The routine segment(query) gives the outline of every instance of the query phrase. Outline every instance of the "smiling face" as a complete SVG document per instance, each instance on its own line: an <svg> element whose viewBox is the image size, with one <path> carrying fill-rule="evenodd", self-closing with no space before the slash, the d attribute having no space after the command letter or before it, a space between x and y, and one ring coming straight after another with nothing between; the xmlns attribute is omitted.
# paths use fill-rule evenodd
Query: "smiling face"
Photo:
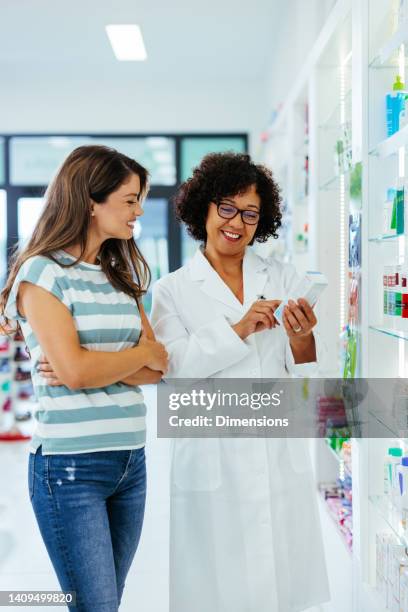
<svg viewBox="0 0 408 612"><path fill-rule="evenodd" d="M111 193L102 204L93 203L92 207L93 211L91 230L98 239L102 242L108 239L113 238L125 240L129 240L133 235L133 230L137 217L143 215L143 211L141 203L141 189L139 176L135 174L131 174L127 181L123 183L117 190Z"/></svg>
<svg viewBox="0 0 408 612"><path fill-rule="evenodd" d="M218 213L216 204L212 202L209 206L206 224L207 240L206 247L213 249L221 255L236 255L243 251L252 240L256 231L258 224L250 225L243 222L240 213L233 218L227 219L221 217ZM260 214L260 209L261 203L259 195L257 194L255 185L251 185L246 192L241 194L224 198L221 200L222 204L234 206L241 211L245 210Z"/></svg>

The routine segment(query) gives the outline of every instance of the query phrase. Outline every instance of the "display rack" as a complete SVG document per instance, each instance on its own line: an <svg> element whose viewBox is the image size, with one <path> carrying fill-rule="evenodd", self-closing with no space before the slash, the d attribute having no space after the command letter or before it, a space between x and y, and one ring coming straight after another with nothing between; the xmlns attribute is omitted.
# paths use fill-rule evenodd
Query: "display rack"
<svg viewBox="0 0 408 612"><path fill-rule="evenodd" d="M5 336L0 336L0 443L30 440L33 423L33 416L36 406L33 396L33 390L30 371L31 367L31 360L21 333L19 331Z"/></svg>
<svg viewBox="0 0 408 612"><path fill-rule="evenodd" d="M269 137L265 144L265 160L274 161L273 149L282 150L283 138L288 139L284 188L292 231L289 236L287 257L301 269L305 266L323 271L329 279L329 289L322 297L317 311L322 333L329 347L328 365L322 373L326 376L380 378L394 379L404 400L408 399L408 387L404 390L408 369L408 318L403 317L408 292L405 288L405 269L408 277L407 243L408 229L408 108L405 104L405 89L398 89L400 107L393 106L397 96L392 90L393 83L408 81L408 2L355 0L351 2L338 0L273 125L269 126ZM397 446L408 456L408 431L399 423L376 414L375 438L352 440L353 551L348 561L334 545L339 532L334 521L329 521L324 502L319 496L323 527L341 561L336 567L328 553L328 567L347 576L348 602L332 591L332 609L365 612L406 609L404 563L407 558L408 534L397 502L384 494L384 460L388 448ZM329 483L328 488L346 471L340 456L320 438L313 445L316 478L321 483ZM303 260L296 258L296 224L301 208L307 201L308 248ZM307 196L299 195L300 174L295 156L298 151L308 156L309 171ZM384 556L403 551L400 583L387 571ZM301 107L307 108L307 139L302 140L305 131L298 125ZM395 125L396 109L401 125ZM338 169L333 170L333 158ZM399 569L399 559L393 567Z"/></svg>

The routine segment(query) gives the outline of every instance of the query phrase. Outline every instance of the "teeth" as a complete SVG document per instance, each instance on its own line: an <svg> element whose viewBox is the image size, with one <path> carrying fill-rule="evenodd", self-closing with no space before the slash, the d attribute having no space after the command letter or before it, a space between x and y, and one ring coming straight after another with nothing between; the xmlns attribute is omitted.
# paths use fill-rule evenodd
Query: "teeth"
<svg viewBox="0 0 408 612"><path fill-rule="evenodd" d="M230 232L224 231L224 233L225 235L234 239L236 239L240 237L240 235L239 234L235 234Z"/></svg>

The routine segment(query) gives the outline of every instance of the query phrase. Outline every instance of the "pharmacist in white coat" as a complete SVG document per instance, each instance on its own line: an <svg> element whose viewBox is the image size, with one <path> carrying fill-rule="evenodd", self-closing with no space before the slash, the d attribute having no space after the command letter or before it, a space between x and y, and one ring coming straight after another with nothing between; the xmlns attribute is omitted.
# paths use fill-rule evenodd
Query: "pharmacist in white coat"
<svg viewBox="0 0 408 612"><path fill-rule="evenodd" d="M306 443L301 439L221 439L175 439L173 445L171 479L170 568L170 612L299 612L329 599L324 555L314 483ZM321 344L313 330L316 320L313 310L302 300L285 310L283 326L278 326L273 316L274 309L299 280L294 268L270 258L264 259L255 254L249 246L256 240L263 241L275 235L281 220L279 191L269 171L241 154L225 153L206 156L191 178L182 185L176 197L177 216L186 224L191 235L203 244L186 265L157 282L153 290L152 324L157 340L165 344L170 360L167 378L282 378L293 374L309 376L316 372Z"/></svg>

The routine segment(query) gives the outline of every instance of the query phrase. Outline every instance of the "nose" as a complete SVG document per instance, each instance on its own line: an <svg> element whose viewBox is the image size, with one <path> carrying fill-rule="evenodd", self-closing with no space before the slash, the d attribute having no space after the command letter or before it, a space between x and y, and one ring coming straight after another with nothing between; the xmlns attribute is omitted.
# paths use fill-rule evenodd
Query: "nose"
<svg viewBox="0 0 408 612"><path fill-rule="evenodd" d="M144 214L144 210L141 204L139 203L138 202L136 209L136 216L138 217L143 215Z"/></svg>
<svg viewBox="0 0 408 612"><path fill-rule="evenodd" d="M237 214L234 218L227 220L226 221L226 225L232 228L238 229L242 229L244 228L244 224L243 222L240 214Z"/></svg>

